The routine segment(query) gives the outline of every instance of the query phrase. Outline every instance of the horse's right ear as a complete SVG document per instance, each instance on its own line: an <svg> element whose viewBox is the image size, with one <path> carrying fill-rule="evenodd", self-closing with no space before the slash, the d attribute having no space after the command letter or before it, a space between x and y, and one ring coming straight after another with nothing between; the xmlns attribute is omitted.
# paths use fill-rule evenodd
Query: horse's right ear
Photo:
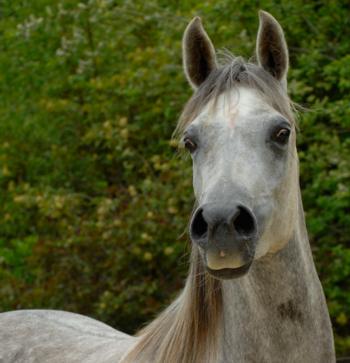
<svg viewBox="0 0 350 363"><path fill-rule="evenodd" d="M214 47L203 27L199 17L195 17L188 25L184 33L182 45L183 49L183 61L184 71L188 81L194 89L198 88L205 80L208 76L216 67L216 59Z"/></svg>

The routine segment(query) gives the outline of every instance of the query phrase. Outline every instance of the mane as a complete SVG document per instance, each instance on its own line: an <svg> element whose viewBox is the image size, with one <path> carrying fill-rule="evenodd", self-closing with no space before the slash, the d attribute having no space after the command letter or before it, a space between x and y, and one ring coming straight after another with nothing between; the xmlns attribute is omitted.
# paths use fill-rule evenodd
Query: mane
<svg viewBox="0 0 350 363"><path fill-rule="evenodd" d="M197 247L192 248L190 270L183 290L175 301L152 322L138 333L139 340L134 348L122 359L122 363L148 362L157 363L190 363L217 362L219 353L218 344L218 332L221 325L222 311L222 299L221 282L213 278L206 273Z"/></svg>
<svg viewBox="0 0 350 363"><path fill-rule="evenodd" d="M197 246L193 245L191 255L190 270L184 288L176 300L153 321L143 329L137 333L138 341L131 351L122 359L122 363L148 362L157 363L207 363L216 362L220 359L219 335L222 325L222 286L220 281L215 279L206 273ZM239 86L245 86L256 90L265 101L290 121L295 126L292 104L283 85L267 72L256 64L245 62L243 58L225 54L226 63L214 70L195 92L184 108L175 131L175 135L180 136L188 124L192 122L205 106L212 100L214 107L220 95Z"/></svg>

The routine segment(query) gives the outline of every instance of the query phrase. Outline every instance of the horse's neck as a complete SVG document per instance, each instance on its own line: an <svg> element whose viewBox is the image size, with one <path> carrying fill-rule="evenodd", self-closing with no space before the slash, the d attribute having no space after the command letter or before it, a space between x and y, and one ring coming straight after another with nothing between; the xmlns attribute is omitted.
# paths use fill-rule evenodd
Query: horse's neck
<svg viewBox="0 0 350 363"><path fill-rule="evenodd" d="M255 362L258 356L258 362L334 362L333 339L329 317L321 285L316 272L306 231L302 205L300 201L299 205L300 215L295 227L294 236L283 250L254 262L247 275L239 279L223 282L224 326L224 332L222 341L224 354L223 362Z"/></svg>

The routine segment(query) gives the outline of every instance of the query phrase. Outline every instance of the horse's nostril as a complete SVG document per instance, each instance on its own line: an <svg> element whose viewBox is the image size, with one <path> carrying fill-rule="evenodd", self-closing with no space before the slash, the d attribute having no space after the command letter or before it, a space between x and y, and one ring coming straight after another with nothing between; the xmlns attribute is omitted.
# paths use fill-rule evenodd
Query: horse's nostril
<svg viewBox="0 0 350 363"><path fill-rule="evenodd" d="M238 207L239 212L236 215L233 221L233 224L236 231L241 235L245 237L250 237L256 233L256 225L255 220L251 213L249 210L241 206Z"/></svg>
<svg viewBox="0 0 350 363"><path fill-rule="evenodd" d="M194 239L198 239L203 238L206 234L208 230L208 225L203 216L203 210L199 209L196 213L192 221L191 226L191 235Z"/></svg>

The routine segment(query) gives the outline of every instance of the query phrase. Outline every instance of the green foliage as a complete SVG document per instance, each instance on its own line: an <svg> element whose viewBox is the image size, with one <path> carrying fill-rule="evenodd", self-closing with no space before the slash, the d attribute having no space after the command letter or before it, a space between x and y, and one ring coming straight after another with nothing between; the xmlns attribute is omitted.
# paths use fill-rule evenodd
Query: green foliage
<svg viewBox="0 0 350 363"><path fill-rule="evenodd" d="M201 15L215 44L249 57L253 52L257 26L257 10L262 7L276 16L284 27L291 54L290 91L295 101L312 109L301 116L299 140L302 188L309 232L318 269L327 297L336 335L338 354L350 353L350 293L347 285L350 275L350 136L350 24L347 1L328 2L223 0L219 1L186 1L92 0L81 2L74 0L17 0L3 3L0 21L0 274L0 310L27 308L54 308L74 311L93 316L125 331L132 332L169 301L180 287L186 274L187 250L184 233L193 203L190 161L180 157L171 136L181 109L191 92L184 79L181 66L181 40L183 30L193 15Z"/></svg>

